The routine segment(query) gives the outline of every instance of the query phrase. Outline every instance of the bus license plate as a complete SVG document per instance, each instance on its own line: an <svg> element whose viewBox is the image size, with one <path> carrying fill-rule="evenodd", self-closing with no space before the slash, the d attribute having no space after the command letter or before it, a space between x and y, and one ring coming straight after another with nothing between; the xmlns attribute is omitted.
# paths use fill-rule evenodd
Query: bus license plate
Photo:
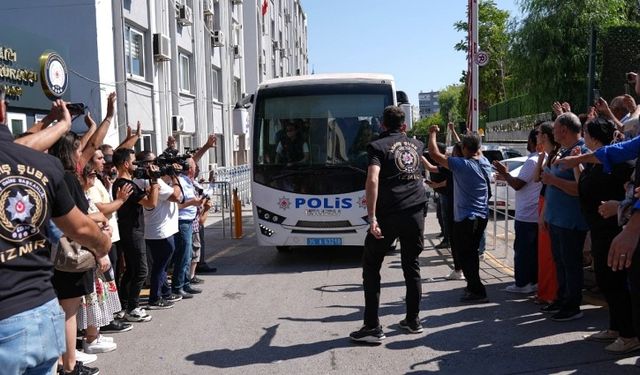
<svg viewBox="0 0 640 375"><path fill-rule="evenodd" d="M342 239L340 238L308 238L307 241L307 245L310 246L341 246L342 244Z"/></svg>

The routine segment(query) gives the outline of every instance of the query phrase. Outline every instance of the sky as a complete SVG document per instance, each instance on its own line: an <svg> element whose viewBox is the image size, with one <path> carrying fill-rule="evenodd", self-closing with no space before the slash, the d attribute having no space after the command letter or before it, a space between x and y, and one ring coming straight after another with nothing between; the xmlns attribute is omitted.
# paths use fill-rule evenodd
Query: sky
<svg viewBox="0 0 640 375"><path fill-rule="evenodd" d="M348 72L372 72L393 74L397 88L407 93L412 104L417 105L419 91L437 91L451 84L459 83L462 71L466 69L466 54L454 50L454 45L465 38L465 34L456 31L452 25L457 21L466 19L467 0L300 0L307 16L309 68L317 73ZM507 10L514 16L519 14L516 0L495 0L498 8Z"/></svg>

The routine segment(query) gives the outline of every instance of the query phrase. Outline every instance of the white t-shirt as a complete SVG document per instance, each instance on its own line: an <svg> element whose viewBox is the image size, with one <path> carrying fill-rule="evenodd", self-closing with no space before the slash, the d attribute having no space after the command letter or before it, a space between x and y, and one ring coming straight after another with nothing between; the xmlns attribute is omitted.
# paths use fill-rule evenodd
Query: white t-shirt
<svg viewBox="0 0 640 375"><path fill-rule="evenodd" d="M531 223L536 223L538 220L538 206L539 196L542 185L540 182L535 182L534 179L535 173L537 166L538 155L535 153L531 153L521 168L518 175L516 177L526 183L521 189L515 192L515 199L516 205L515 216L516 220Z"/></svg>
<svg viewBox="0 0 640 375"><path fill-rule="evenodd" d="M86 193L86 196L95 204L107 204L112 202L113 200L111 196L100 180L96 178L95 181L94 186L89 189ZM109 220L109 224L112 230L112 234L111 239L112 243L119 241L120 238L117 220L117 212L113 212Z"/></svg>
<svg viewBox="0 0 640 375"><path fill-rule="evenodd" d="M178 208L177 203L168 201L168 199L174 192L173 187L170 186L161 179L158 179L159 191L158 203L154 209L143 208L144 219L145 221L144 235L145 239L165 239L178 232ZM149 181L144 179L134 179L134 181L140 188L145 189L149 186Z"/></svg>

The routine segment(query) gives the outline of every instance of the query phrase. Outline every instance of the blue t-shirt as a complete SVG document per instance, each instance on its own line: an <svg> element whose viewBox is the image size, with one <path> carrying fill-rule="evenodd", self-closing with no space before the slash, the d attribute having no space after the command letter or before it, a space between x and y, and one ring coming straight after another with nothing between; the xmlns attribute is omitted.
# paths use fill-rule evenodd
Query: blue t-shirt
<svg viewBox="0 0 640 375"><path fill-rule="evenodd" d="M492 168L488 160L484 156L479 159L468 159L461 157L448 157L448 165L453 174L454 187L453 191L454 197L454 222L460 222L468 218L472 219L478 217L485 219L488 218L488 194L489 188L487 179L493 173ZM487 177L482 173L483 168Z"/></svg>
<svg viewBox="0 0 640 375"><path fill-rule="evenodd" d="M547 223L566 229L579 230L588 230L588 225L582 213L580 204L579 197L570 195L555 186L547 185L545 195L545 214L544 218ZM553 165L545 171L550 173L557 177L571 181L575 181L573 169L564 169L559 165ZM584 141L580 140L577 144L561 151L559 159L569 156L573 148L577 146L581 147L581 153L588 153L589 151L584 145Z"/></svg>
<svg viewBox="0 0 640 375"><path fill-rule="evenodd" d="M184 199L185 202L196 197L193 183L191 179L185 175L181 174L178 178L181 185ZM184 220L193 221L196 216L198 207L194 206L190 206L179 209L179 220L183 221Z"/></svg>

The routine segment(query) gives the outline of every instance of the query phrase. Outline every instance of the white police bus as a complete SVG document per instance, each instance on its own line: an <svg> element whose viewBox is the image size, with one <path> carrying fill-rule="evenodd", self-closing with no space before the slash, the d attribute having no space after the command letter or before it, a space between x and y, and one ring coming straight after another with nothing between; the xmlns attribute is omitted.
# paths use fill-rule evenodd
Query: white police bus
<svg viewBox="0 0 640 375"><path fill-rule="evenodd" d="M286 251L292 246L362 246L368 227L364 186L368 162L366 150L367 143L381 132L381 120L384 107L398 103L397 96L410 107L403 92L396 93L392 76L380 74L319 74L275 79L261 83L255 94L246 100L253 105L250 124L252 143L252 190L253 212L259 246L276 246L279 251Z"/></svg>

